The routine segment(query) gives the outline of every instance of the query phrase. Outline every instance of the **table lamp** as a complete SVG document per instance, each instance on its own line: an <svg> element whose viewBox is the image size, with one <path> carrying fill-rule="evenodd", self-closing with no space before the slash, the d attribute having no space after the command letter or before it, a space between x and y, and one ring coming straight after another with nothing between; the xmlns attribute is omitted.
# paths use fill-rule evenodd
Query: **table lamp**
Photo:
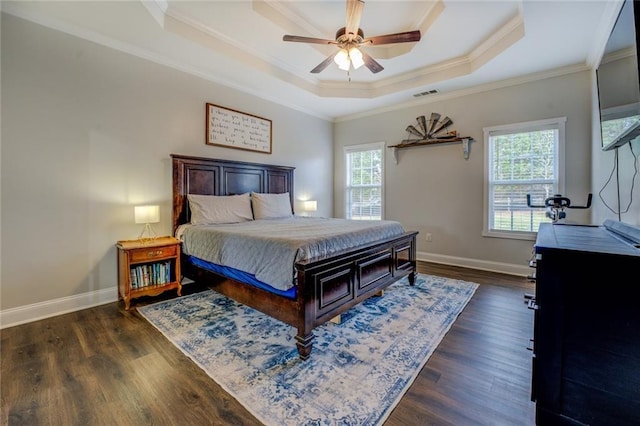
<svg viewBox="0 0 640 426"><path fill-rule="evenodd" d="M317 201L315 200L307 200L303 202L303 210L306 212L312 212L317 211Z"/></svg>
<svg viewBox="0 0 640 426"><path fill-rule="evenodd" d="M135 224L144 224L145 226L140 234L138 239L145 241L153 240L153 239L157 238L157 235L153 229L150 224L153 223L157 223L160 221L159 214L159 205L144 205L142 206L135 206L134 210L135 214Z"/></svg>

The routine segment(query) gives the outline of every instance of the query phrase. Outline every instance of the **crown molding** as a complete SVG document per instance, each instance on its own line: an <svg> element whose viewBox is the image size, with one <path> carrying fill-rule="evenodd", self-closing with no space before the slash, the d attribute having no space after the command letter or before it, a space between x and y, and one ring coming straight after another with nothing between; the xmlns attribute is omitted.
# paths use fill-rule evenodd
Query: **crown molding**
<svg viewBox="0 0 640 426"><path fill-rule="evenodd" d="M417 106L424 105L467 96L490 91L524 84L551 78L587 71L592 69L588 64L578 64L552 70L544 71L514 78L502 80L467 88L444 93L433 94L423 98L409 100L405 102L399 102L389 106L377 108L362 112L343 116L334 120L334 122L346 122L379 114Z"/></svg>

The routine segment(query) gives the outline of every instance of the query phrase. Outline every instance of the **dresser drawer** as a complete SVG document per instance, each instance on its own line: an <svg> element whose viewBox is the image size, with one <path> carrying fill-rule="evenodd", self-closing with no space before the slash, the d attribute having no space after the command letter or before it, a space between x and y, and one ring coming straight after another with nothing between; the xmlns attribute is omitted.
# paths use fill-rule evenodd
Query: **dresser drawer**
<svg viewBox="0 0 640 426"><path fill-rule="evenodd" d="M173 246L141 248L130 251L130 256L131 262L142 262L151 261L155 260L159 258L174 257L177 255L178 246L174 245Z"/></svg>

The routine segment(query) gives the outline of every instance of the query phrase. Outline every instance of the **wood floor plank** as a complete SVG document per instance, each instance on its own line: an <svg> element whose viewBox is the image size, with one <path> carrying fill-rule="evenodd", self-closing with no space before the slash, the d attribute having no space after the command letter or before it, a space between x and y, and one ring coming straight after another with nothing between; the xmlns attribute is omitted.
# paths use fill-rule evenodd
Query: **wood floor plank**
<svg viewBox="0 0 640 426"><path fill-rule="evenodd" d="M134 310L125 311L120 304L113 303L1 330L0 352L0 377L1 421L3 425L124 425L143 424L166 425L261 425L252 415ZM384 425L534 425L534 405L530 400L531 354L526 348L533 331L533 315L523 302L523 295L534 291L534 284L525 278L490 272L419 262L419 272L479 283L478 290L387 420ZM203 290L196 283L183 288L183 294ZM142 298L135 303L155 302L158 298ZM168 292L159 298L175 297Z"/></svg>

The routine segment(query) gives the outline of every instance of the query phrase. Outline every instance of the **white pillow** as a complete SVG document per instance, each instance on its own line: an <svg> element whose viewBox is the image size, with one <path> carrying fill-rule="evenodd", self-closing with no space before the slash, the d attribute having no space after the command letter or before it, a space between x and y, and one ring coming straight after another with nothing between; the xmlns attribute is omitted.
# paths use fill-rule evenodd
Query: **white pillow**
<svg viewBox="0 0 640 426"><path fill-rule="evenodd" d="M277 194L257 193L251 193L251 201L253 209L253 215L254 219L268 219L288 217L293 216L289 192Z"/></svg>
<svg viewBox="0 0 640 426"><path fill-rule="evenodd" d="M251 207L251 201L249 193L238 195L222 196L187 194L191 215L190 223L194 225L213 224L236 223L252 220L253 218Z"/></svg>

